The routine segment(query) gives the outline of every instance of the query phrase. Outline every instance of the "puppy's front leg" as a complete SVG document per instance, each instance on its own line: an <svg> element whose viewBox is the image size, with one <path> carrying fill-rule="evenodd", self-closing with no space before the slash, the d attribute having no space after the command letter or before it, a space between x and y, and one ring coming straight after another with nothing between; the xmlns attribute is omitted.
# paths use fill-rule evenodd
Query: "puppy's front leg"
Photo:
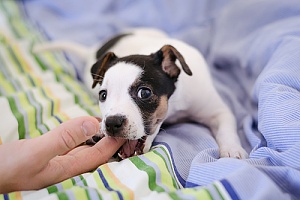
<svg viewBox="0 0 300 200"><path fill-rule="evenodd" d="M247 152L242 148L236 129L236 121L234 117L230 111L226 109L224 111L217 114L211 118L210 119L209 125L219 146L220 150L220 157L230 157L234 158L243 159L247 158L248 156Z"/></svg>
<svg viewBox="0 0 300 200"><path fill-rule="evenodd" d="M152 145L152 143L157 134L158 133L154 134L151 134L153 135L147 136L147 137L144 144L143 153L147 153L150 149Z"/></svg>

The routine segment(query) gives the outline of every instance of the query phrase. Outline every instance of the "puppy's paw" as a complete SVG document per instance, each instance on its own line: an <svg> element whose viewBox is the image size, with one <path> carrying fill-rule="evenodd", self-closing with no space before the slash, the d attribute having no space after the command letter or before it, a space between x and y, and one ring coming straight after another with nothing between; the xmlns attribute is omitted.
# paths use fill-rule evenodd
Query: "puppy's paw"
<svg viewBox="0 0 300 200"><path fill-rule="evenodd" d="M96 134L96 135L86 141L84 144L89 145L94 145L104 137L104 135L102 134Z"/></svg>
<svg viewBox="0 0 300 200"><path fill-rule="evenodd" d="M239 145L233 145L229 146L224 146L220 148L220 158L227 158L225 157L231 158L244 159L248 158L248 155L246 151Z"/></svg>

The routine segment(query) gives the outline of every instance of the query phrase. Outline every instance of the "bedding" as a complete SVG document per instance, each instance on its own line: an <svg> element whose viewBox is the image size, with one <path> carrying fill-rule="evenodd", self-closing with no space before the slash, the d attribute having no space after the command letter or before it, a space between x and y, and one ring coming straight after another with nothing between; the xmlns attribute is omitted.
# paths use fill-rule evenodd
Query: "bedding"
<svg viewBox="0 0 300 200"><path fill-rule="evenodd" d="M300 48L300 2L296 0L277 1L269 0L236 1L230 0L204 0L172 1L164 0L142 1L125 0L119 1L101 0L89 0L81 1L67 0L11 1L0 1L0 144L20 139L36 137L52 129L61 123L71 118L84 115L100 115L97 101L81 82L84 62L66 52L49 52L37 55L31 51L34 44L54 40L70 40L86 45L99 45L113 35L134 27L152 27L161 29L171 36L182 40L198 48L207 59L215 85L224 100L234 112L238 123L238 130L243 146L249 153L249 159L241 160L226 158L218 159L218 146L207 128L198 124L188 123L176 124L162 129L155 140L151 151L143 155L132 157L119 162L113 162L100 166L95 171L77 176L37 191L23 191L0 195L0 199L168 199L300 199Z"/></svg>

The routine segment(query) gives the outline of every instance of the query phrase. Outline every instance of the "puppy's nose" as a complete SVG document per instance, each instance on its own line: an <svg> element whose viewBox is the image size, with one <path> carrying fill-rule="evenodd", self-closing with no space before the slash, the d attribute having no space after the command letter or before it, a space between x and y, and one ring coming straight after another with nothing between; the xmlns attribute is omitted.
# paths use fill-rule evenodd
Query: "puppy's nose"
<svg viewBox="0 0 300 200"><path fill-rule="evenodd" d="M108 133L112 136L117 136L115 135L119 134L123 127L126 117L121 115L116 115L112 116L108 116L105 121L106 129Z"/></svg>

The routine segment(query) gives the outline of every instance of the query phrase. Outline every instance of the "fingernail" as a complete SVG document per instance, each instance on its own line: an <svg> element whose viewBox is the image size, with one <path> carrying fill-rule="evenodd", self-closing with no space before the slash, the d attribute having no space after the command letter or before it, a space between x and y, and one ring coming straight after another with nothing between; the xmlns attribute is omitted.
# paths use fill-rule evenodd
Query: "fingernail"
<svg viewBox="0 0 300 200"><path fill-rule="evenodd" d="M90 136L95 135L97 131L96 132L96 127L92 122L87 121L83 122L82 127L81 126L82 130L86 136Z"/></svg>

